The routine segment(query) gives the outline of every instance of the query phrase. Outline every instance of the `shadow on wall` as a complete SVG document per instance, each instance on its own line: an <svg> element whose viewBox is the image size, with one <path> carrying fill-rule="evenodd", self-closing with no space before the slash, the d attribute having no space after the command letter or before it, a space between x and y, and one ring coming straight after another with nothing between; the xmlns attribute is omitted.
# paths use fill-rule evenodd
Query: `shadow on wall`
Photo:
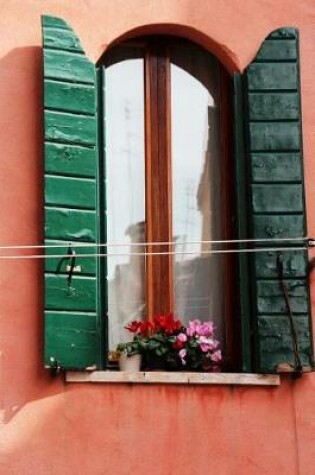
<svg viewBox="0 0 315 475"><path fill-rule="evenodd" d="M1 182L0 197L1 201L0 216L0 225L1 245L26 245L40 244L42 240L42 184L43 180L42 157L43 132L42 93L42 48L33 46L14 49L0 60L0 118L1 152L0 170ZM2 319L0 321L1 347L0 373L3 378L0 385L3 389L1 396L2 422L7 422L27 402L38 397L42 391L50 393L61 383L47 384L49 377L43 369L42 291L42 262L37 259L1 259L0 283L1 287L0 306ZM0 254L36 254L36 250L2 250Z"/></svg>

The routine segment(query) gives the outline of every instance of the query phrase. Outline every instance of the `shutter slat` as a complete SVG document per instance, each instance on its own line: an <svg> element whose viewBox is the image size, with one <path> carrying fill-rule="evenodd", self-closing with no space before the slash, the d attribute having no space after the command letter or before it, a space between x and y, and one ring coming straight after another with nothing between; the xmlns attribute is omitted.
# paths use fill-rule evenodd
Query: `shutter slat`
<svg viewBox="0 0 315 475"><path fill-rule="evenodd" d="M58 205L64 207L71 206L93 210L96 204L95 199L96 190L95 189L95 181L91 180L56 176L46 176L45 183L45 187L46 205Z"/></svg>
<svg viewBox="0 0 315 475"><path fill-rule="evenodd" d="M80 210L67 209L45 208L45 233L46 239L59 239L73 241L96 242L96 214L92 212Z"/></svg>
<svg viewBox="0 0 315 475"><path fill-rule="evenodd" d="M81 258L77 255L71 282L68 283L67 267L69 260L60 261L68 252L69 242L75 254L95 254L95 248L76 248L75 243L96 243L98 238L97 165L98 161L97 140L96 74L94 65L87 59L75 34L63 20L46 16L42 18L43 30L44 58L44 94L45 180L45 244L62 243L62 248L48 248L46 252L45 275L45 362L46 366L57 364L65 369L83 369L89 367L100 368L100 331L98 293L98 266L96 257ZM49 258L53 255L60 255L60 258Z"/></svg>
<svg viewBox="0 0 315 475"><path fill-rule="evenodd" d="M285 279L292 278L306 277L308 269L307 256L305 252L303 258L301 258L301 251L285 251L283 258L283 274ZM261 252L256 254L254 258L255 264L255 273L257 278L266 279L278 279L277 256L277 252Z"/></svg>
<svg viewBox="0 0 315 475"><path fill-rule="evenodd" d="M96 128L95 117L84 116L76 114L68 114L49 110L45 112L45 139L52 141L65 143L69 142L73 144L95 146L96 140Z"/></svg>
<svg viewBox="0 0 315 475"><path fill-rule="evenodd" d="M77 55L78 54L62 51L48 50L44 50L45 78L53 79L57 79L74 83L81 83L94 85L94 79L95 75L94 66L87 60L85 56Z"/></svg>
<svg viewBox="0 0 315 475"><path fill-rule="evenodd" d="M250 156L251 174L253 183L265 182L269 183L276 182L302 182L302 167L301 154L292 152L275 152L273 153L252 153Z"/></svg>
<svg viewBox="0 0 315 475"><path fill-rule="evenodd" d="M291 120L299 118L299 99L297 93L254 93L250 94L249 107L249 120L270 120L271 117L274 120L288 119Z"/></svg>
<svg viewBox="0 0 315 475"><path fill-rule="evenodd" d="M273 60L278 62L282 60L295 60L297 57L297 46L295 40L274 40L270 39L265 41L263 46L258 53L254 61L260 61L265 60L273 61Z"/></svg>
<svg viewBox="0 0 315 475"><path fill-rule="evenodd" d="M46 80L44 83L44 93L47 99L45 104L46 108L54 109L59 111L72 112L77 112L81 114L85 113L95 116L95 93L94 88L89 85L80 85L68 83L63 83L50 80Z"/></svg>
<svg viewBox="0 0 315 475"><path fill-rule="evenodd" d="M70 288L68 287L67 278L63 275L51 275L47 274L45 280L45 293L46 309L77 311L95 311L96 304L95 279L75 276L72 279Z"/></svg>
<svg viewBox="0 0 315 475"><path fill-rule="evenodd" d="M290 371L295 363L292 348L292 336L287 316L260 315L258 319L258 325L260 336L259 354L260 368L260 372L270 372L270 368L277 368L281 364L286 370ZM310 368L310 360L312 357L310 346L309 315L299 315L294 317L294 323L298 338L298 345L302 366L307 369Z"/></svg>
<svg viewBox="0 0 315 475"><path fill-rule="evenodd" d="M80 146L51 143L45 143L45 168L47 173L51 173L69 176L88 177L95 178L96 172L95 150Z"/></svg>
<svg viewBox="0 0 315 475"><path fill-rule="evenodd" d="M283 297L283 292L279 282L279 280L271 280L265 281L261 280L257 280L257 310L259 314L273 313L276 314L286 314L286 303ZM305 280L285 280L286 285L287 283L291 307L294 314L299 313L306 313L308 310L308 298Z"/></svg>
<svg viewBox="0 0 315 475"><path fill-rule="evenodd" d="M252 220L252 232L255 238L265 239L268 238L279 238L288 239L288 237L298 238L303 236L305 231L304 214L300 214L296 215L253 215Z"/></svg>
<svg viewBox="0 0 315 475"><path fill-rule="evenodd" d="M46 342L46 351L48 355L62 355L62 359L63 367L70 369L87 368L87 367L96 369L95 364L95 356L94 358L95 349L98 345L99 333L96 323L97 319L95 314L91 314L45 311L45 318Z"/></svg>
<svg viewBox="0 0 315 475"><path fill-rule="evenodd" d="M252 202L253 206L253 211L259 213L264 213L299 212L303 212L303 190L301 184L291 184L288 188L287 184L252 184L251 191L253 198Z"/></svg>
<svg viewBox="0 0 315 475"><path fill-rule="evenodd" d="M71 30L62 28L50 27L44 27L44 47L48 49L53 48L61 50L65 50L77 52L84 54L82 49L79 41L75 34Z"/></svg>
<svg viewBox="0 0 315 475"><path fill-rule="evenodd" d="M262 123L256 122L251 122L249 126L249 136L251 151L297 151L300 147L300 128L299 123L295 122L291 123L281 122L266 122Z"/></svg>
<svg viewBox="0 0 315 475"><path fill-rule="evenodd" d="M250 236L255 239L287 239L285 244L273 242L267 244L269 248L282 246L283 276L285 285L288 291L290 304L297 333L302 365L308 370L312 364L312 347L310 327L310 308L307 266L307 254L303 246L303 241L289 241L290 238L303 238L306 234L306 215L305 211L302 154L301 116L299 91L298 38L296 30L291 28L274 31L263 43L255 59L245 72L244 93L247 107L245 119L245 129L247 133L247 154L249 169L248 197L250 206L248 223ZM252 308L252 326L254 337L256 371L267 372L279 371L284 368L292 370L295 364L294 343L288 310L279 275L278 260L279 252L263 252L250 256L251 282L250 288ZM296 251L285 251L288 245L297 247ZM256 248L267 243L256 243Z"/></svg>
<svg viewBox="0 0 315 475"><path fill-rule="evenodd" d="M250 91L255 90L265 91L266 90L298 90L297 68L296 64L292 63L252 63L247 70L247 74L248 88Z"/></svg>

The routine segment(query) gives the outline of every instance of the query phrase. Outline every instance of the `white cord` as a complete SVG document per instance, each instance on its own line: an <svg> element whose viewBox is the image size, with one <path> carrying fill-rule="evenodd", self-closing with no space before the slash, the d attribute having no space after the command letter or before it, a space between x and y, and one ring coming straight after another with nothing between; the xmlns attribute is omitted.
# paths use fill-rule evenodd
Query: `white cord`
<svg viewBox="0 0 315 475"><path fill-rule="evenodd" d="M118 247L141 246L155 246L168 245L181 246L189 244L214 244L237 243L255 243L262 242L260 243L285 242L305 241L309 239L308 237L297 237L295 238L267 238L245 239L220 240L200 241L186 241L181 243L176 241L164 242L155 242L123 243L118 242L98 243L85 243L72 241L71 243L75 248L82 247ZM0 250L15 249L39 249L56 248L67 247L71 242L66 241L62 244L22 245L1 245Z"/></svg>
<svg viewBox="0 0 315 475"><path fill-rule="evenodd" d="M82 254L75 254L76 258L108 257L123 256L152 256L181 255L191 255L198 254L196 255L207 254L219 254L242 253L276 252L283 251L283 252L294 251L304 251L308 250L304 247L300 248L294 247L275 247L271 248L240 249L229 249L201 251L183 251L155 252L115 253L104 253ZM72 257L66 254L47 255L43 254L33 255L0 255L0 259L51 259Z"/></svg>

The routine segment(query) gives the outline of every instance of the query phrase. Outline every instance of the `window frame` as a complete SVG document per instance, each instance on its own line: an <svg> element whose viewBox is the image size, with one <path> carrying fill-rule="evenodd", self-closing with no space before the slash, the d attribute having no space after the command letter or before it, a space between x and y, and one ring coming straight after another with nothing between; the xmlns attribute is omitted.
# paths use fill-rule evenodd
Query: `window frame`
<svg viewBox="0 0 315 475"><path fill-rule="evenodd" d="M145 189L146 217L146 242L145 251L149 254L146 258L146 299L148 320L152 320L153 316L162 313L166 314L174 312L174 272L173 255L163 256L154 256L150 253L170 252L174 249L173 245L153 245L149 243L160 242L172 242L172 183L171 132L171 96L170 57L169 50L173 45L201 47L183 38L162 35L136 38L114 44L103 56L99 62L101 75L105 75L107 67L124 60L118 49L120 45L124 48L136 46L143 48L144 70L145 132ZM220 185L222 198L221 204L222 226L222 239L235 239L235 213L234 198L236 193L233 161L231 116L229 112L232 106L232 78L220 62L214 57L219 68L220 140L219 150L221 183ZM239 370L241 366L241 340L236 338L239 329L239 320L235 315L235 308L239 309L238 264L237 255L227 253L224 257L224 277L226 294L230 296L225 303L225 313L223 317L225 324L225 343L224 370ZM100 118L100 123L104 124L104 119ZM100 80L104 83L104 77ZM104 155L101 160L105 160Z"/></svg>

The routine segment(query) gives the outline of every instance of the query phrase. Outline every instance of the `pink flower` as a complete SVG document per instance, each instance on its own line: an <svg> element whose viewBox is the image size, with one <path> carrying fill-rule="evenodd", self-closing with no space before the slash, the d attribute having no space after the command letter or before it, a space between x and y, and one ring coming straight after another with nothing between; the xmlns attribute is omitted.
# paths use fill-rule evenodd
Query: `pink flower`
<svg viewBox="0 0 315 475"><path fill-rule="evenodd" d="M195 320L189 322L186 332L188 336L192 337L193 336L202 336L209 337L213 335L214 331L214 326L213 322L210 321L202 323L199 319L195 319Z"/></svg>
<svg viewBox="0 0 315 475"><path fill-rule="evenodd" d="M177 340L183 343L187 341L187 335L184 333L179 333L177 336Z"/></svg>
<svg viewBox="0 0 315 475"><path fill-rule="evenodd" d="M197 341L198 341L199 344L202 351L202 352L206 353L209 351L214 349L214 342L212 338L207 338L204 336L200 336Z"/></svg>
<svg viewBox="0 0 315 475"><path fill-rule="evenodd" d="M179 352L179 356L181 360L181 362L183 365L187 365L186 364L185 358L187 354L187 350L185 349L181 349Z"/></svg>
<svg viewBox="0 0 315 475"><path fill-rule="evenodd" d="M187 335L191 337L198 333L201 326L201 324L200 320L196 319L194 320L189 322L188 326L186 331Z"/></svg>
<svg viewBox="0 0 315 475"><path fill-rule="evenodd" d="M199 330L199 335L208 337L213 335L214 331L214 326L213 322L209 321L208 322L204 322L201 326Z"/></svg>
<svg viewBox="0 0 315 475"><path fill-rule="evenodd" d="M222 358L221 350L219 350L215 351L212 355L210 355L211 360L214 362L219 362L223 359Z"/></svg>
<svg viewBox="0 0 315 475"><path fill-rule="evenodd" d="M218 349L220 345L220 341L214 339L213 342L213 349Z"/></svg>

